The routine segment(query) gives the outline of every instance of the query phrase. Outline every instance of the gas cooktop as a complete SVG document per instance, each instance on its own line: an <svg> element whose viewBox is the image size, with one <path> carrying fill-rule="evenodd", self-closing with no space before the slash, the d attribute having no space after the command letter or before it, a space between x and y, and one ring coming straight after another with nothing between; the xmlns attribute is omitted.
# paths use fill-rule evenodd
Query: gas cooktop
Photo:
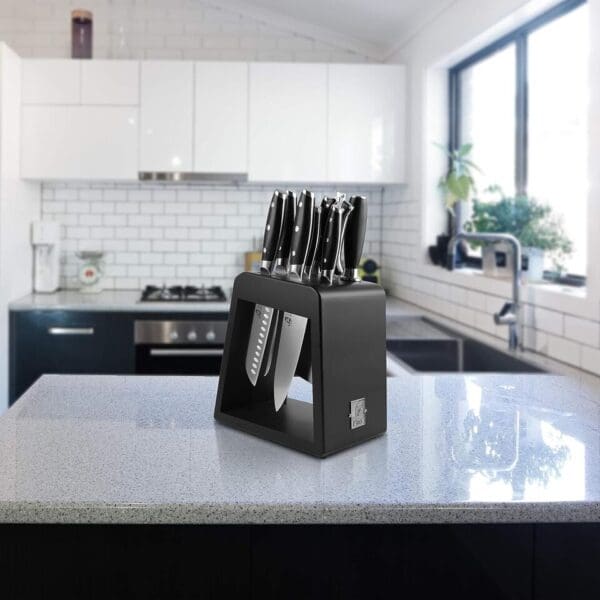
<svg viewBox="0 0 600 600"><path fill-rule="evenodd" d="M199 287L193 286L164 286L160 287L148 285L142 292L140 301L145 302L212 302L225 301L226 299L223 289L219 286L215 286L207 287L203 286Z"/></svg>

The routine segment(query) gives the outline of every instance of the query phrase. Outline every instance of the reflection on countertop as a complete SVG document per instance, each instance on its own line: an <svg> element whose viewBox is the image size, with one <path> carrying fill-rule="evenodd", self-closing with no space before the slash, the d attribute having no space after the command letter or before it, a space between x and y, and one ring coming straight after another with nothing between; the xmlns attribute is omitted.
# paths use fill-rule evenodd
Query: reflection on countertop
<svg viewBox="0 0 600 600"><path fill-rule="evenodd" d="M0 420L0 522L260 523L368 523L597 521L600 517L600 391L568 378L544 375L470 375L418 376L407 375L388 380L388 433L384 436L321 461L217 424L212 418L218 378L192 377L43 376Z"/></svg>

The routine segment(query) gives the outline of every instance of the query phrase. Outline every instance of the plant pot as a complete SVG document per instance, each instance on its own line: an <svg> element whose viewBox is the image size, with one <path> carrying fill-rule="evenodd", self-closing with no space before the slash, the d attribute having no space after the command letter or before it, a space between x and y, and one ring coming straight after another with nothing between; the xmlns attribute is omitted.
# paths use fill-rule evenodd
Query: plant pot
<svg viewBox="0 0 600 600"><path fill-rule="evenodd" d="M453 236L464 231L464 225L470 219L472 210L471 203L468 201L458 201L453 208L454 213L449 212L449 232L451 236Z"/></svg>
<svg viewBox="0 0 600 600"><path fill-rule="evenodd" d="M524 247L522 250L524 258L526 256L528 265L526 271L524 271L524 279L530 282L538 282L543 280L544 272L545 252L539 248L533 247Z"/></svg>

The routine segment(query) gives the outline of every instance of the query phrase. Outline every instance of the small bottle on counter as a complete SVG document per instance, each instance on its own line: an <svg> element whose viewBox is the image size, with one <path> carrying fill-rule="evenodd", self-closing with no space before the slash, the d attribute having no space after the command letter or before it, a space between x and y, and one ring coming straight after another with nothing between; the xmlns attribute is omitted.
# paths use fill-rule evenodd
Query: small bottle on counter
<svg viewBox="0 0 600 600"><path fill-rule="evenodd" d="M72 48L72 58L81 59L92 59L92 53L93 23L92 12L87 10L77 9L72 11L71 16Z"/></svg>
<svg viewBox="0 0 600 600"><path fill-rule="evenodd" d="M253 272L257 273L260 272L260 265L262 257L262 251L258 249L257 250L251 251L245 253L245 271L249 272ZM260 238L253 238L253 248L260 248Z"/></svg>

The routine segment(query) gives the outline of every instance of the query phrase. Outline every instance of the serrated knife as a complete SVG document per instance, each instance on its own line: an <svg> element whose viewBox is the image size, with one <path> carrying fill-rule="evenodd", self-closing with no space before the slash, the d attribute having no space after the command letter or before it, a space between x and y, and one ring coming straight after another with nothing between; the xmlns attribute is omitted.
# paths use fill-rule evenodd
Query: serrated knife
<svg viewBox="0 0 600 600"><path fill-rule="evenodd" d="M258 378L273 315L273 308L258 304L255 307L250 333L245 363L246 372L251 383L255 386ZM282 193L276 190L272 197L267 216L264 235L260 269L262 274L269 275L278 249L278 243L281 236L281 231L285 201Z"/></svg>
<svg viewBox="0 0 600 600"><path fill-rule="evenodd" d="M280 334L274 373L273 388L275 410L279 411L285 400L296 370L302 347L307 324L307 318L286 311L282 318ZM315 202L313 193L304 190L298 200L296 216L292 234L288 272L289 279L302 282L303 269L306 262L313 226Z"/></svg>

